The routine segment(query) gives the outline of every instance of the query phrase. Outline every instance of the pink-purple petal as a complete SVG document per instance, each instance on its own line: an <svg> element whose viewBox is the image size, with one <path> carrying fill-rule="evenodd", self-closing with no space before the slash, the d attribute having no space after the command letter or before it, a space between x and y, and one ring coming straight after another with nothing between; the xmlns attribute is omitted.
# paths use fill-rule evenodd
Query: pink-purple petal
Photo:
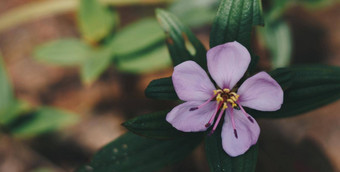
<svg viewBox="0 0 340 172"><path fill-rule="evenodd" d="M207 60L208 68L209 72L216 83L219 87L232 89L235 85L242 77L246 71L249 65L250 61L250 55L247 49L242 45L235 41L224 44L220 45L210 49L207 54Z"/></svg>
<svg viewBox="0 0 340 172"><path fill-rule="evenodd" d="M240 95L239 99L239 103L243 106L262 111L275 111L281 108L281 106L283 102L283 91L279 84L268 74L265 72L261 72L247 79L241 86L238 90L238 94Z"/></svg>
<svg viewBox="0 0 340 172"><path fill-rule="evenodd" d="M225 120L223 125L221 134L222 140L222 145L224 150L229 156L234 157L244 154L252 145L256 144L257 141L260 133L260 129L256 121L251 117L253 122L252 122L245 116L241 110L233 110L235 125L237 133L237 138L235 137L234 130L231 120L231 113L229 108L229 110L227 109L225 116Z"/></svg>
<svg viewBox="0 0 340 172"><path fill-rule="evenodd" d="M193 61L186 61L176 66L173 73L172 78L175 90L179 98L184 101L201 101L208 100L212 95L213 97L213 90L215 90L215 87L209 78L207 74L198 64Z"/></svg>
<svg viewBox="0 0 340 172"><path fill-rule="evenodd" d="M185 132L193 132L204 131L207 129L205 126L208 122L212 115L215 113L217 106L216 102L213 101L200 108L196 110L190 111L190 109L198 106L202 104L204 102L196 101L190 101L179 105L174 108L167 114L166 119L170 124L178 130Z"/></svg>

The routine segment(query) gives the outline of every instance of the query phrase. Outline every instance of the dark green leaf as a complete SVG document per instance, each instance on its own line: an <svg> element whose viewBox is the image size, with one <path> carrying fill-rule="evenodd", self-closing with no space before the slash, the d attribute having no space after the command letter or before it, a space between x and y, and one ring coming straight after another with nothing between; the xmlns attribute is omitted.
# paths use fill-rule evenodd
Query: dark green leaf
<svg viewBox="0 0 340 172"><path fill-rule="evenodd" d="M166 140L158 140L150 139L133 134L129 132L107 145L98 152L95 155L92 161L89 165L84 166L76 172L150 172L155 171L165 166L178 161L182 159L190 153L201 141L202 137L193 136L181 137L176 139Z"/></svg>
<svg viewBox="0 0 340 172"><path fill-rule="evenodd" d="M10 131L14 136L24 138L36 136L40 134L41 134L57 130L75 123L78 119L78 117L74 114L57 109L49 107L42 107L33 112L33 113L22 116L9 125L9 129Z"/></svg>
<svg viewBox="0 0 340 172"><path fill-rule="evenodd" d="M158 112L140 116L123 123L123 127L124 126L132 132L139 135L158 139L169 139L178 137L186 135L190 135L190 134L178 131L178 130L171 126L171 124L166 121L166 116L169 111L160 111L162 112Z"/></svg>
<svg viewBox="0 0 340 172"><path fill-rule="evenodd" d="M52 64L66 66L74 65L78 65L82 63L88 56L91 50L91 48L80 40L74 39L70 38L72 39L63 39L50 42L43 45L39 47L35 50L34 55L35 59L39 60L40 61Z"/></svg>
<svg viewBox="0 0 340 172"><path fill-rule="evenodd" d="M167 77L169 78L164 78L158 79L151 81L145 91L145 95L150 98L156 99L167 100L178 100L178 97L173 86L171 77Z"/></svg>
<svg viewBox="0 0 340 172"><path fill-rule="evenodd" d="M258 146L256 145L251 147L245 154L235 157L231 157L223 150L222 146L221 133L221 129L217 129L211 136L207 136L205 140L206 144L206 152L208 161L212 172L251 172L255 171L256 164L257 162Z"/></svg>
<svg viewBox="0 0 340 172"><path fill-rule="evenodd" d="M30 111L32 107L26 102L18 100L13 100L11 104L6 107L6 109L0 113L0 124L5 126L9 124L22 115L22 114Z"/></svg>
<svg viewBox="0 0 340 172"><path fill-rule="evenodd" d="M166 34L167 44L173 63L175 66L185 61L190 60L194 60L205 69L207 69L206 60L206 50L202 43L198 40L188 27L184 26L174 15L161 9L157 9L156 14L157 18Z"/></svg>
<svg viewBox="0 0 340 172"><path fill-rule="evenodd" d="M99 0L80 0L80 4L78 14L78 21L79 27L83 37L88 41L92 43L98 42L100 40L107 36L110 32L114 26L116 21L118 20L117 14L109 9L101 5L98 1Z"/></svg>
<svg viewBox="0 0 340 172"><path fill-rule="evenodd" d="M340 67L323 66L304 66L284 68L278 69L271 72L272 77L280 84L284 91L284 102L280 110L273 112L264 112L247 109L248 113L257 118L280 118L292 116L307 112L323 106L333 102L340 98Z"/></svg>
<svg viewBox="0 0 340 172"><path fill-rule="evenodd" d="M218 45L223 44L227 42L237 41L246 47L250 50L250 43L252 27L254 25L263 25L262 11L261 2L260 0L222 0L218 9L217 15L214 21L210 35L210 47L214 47Z"/></svg>

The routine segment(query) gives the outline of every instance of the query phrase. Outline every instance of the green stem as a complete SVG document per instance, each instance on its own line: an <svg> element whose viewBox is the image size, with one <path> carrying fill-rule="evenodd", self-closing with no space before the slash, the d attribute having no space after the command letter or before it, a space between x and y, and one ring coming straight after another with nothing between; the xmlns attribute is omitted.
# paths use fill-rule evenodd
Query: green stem
<svg viewBox="0 0 340 172"><path fill-rule="evenodd" d="M16 8L5 13L0 16L0 33L6 30L21 24L27 22L37 19L46 17L63 13L71 11L76 10L79 4L79 0L48 0L44 1L32 3ZM99 0L104 4L116 6L137 5L162 4L171 2L174 0Z"/></svg>

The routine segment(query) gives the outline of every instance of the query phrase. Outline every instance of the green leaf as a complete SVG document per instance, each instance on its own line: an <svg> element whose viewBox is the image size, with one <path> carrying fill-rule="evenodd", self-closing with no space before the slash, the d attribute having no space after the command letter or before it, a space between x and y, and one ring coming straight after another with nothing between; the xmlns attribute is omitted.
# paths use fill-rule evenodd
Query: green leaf
<svg viewBox="0 0 340 172"><path fill-rule="evenodd" d="M193 136L181 137L176 139L166 140L158 140L150 139L133 134L128 132L116 140L105 146L100 151L96 153L91 163L80 168L77 172L111 172L115 171L122 172L149 172L158 170L165 166L173 163L178 161L182 159L190 153L201 141L202 137Z"/></svg>
<svg viewBox="0 0 340 172"><path fill-rule="evenodd" d="M94 43L99 41L108 35L113 28L115 24L115 23L118 19L116 12L110 10L110 9L103 6L97 1L99 0L80 0L80 4L78 12L78 21L79 27L83 37L88 41L91 43Z"/></svg>
<svg viewBox="0 0 340 172"><path fill-rule="evenodd" d="M198 40L188 27L187 27L180 22L177 17L170 13L165 11L166 10L156 9L156 15L158 20L161 26L166 34L166 41L172 60L172 61L175 66L182 62L189 60L194 60L205 69L207 69L206 58L206 50L202 43Z"/></svg>
<svg viewBox="0 0 340 172"><path fill-rule="evenodd" d="M130 120L129 120L122 124L130 131L138 135L158 139L171 139L187 135L191 135L190 133L186 133L179 131L173 127L172 126L171 124L166 121L166 115L168 114L169 110L167 111L162 111L149 114L140 116Z"/></svg>
<svg viewBox="0 0 340 172"><path fill-rule="evenodd" d="M284 101L281 109L275 112L264 112L248 109L247 112L256 118L280 118L292 116L307 112L316 109L333 102L340 98L340 68L338 67L325 66L319 65L313 66L302 66L283 68L275 70L271 72L271 76L280 84L284 91Z"/></svg>
<svg viewBox="0 0 340 172"><path fill-rule="evenodd" d="M246 47L250 50L250 45L252 26L257 25L264 25L262 14L261 0L221 0L220 6L219 6L216 17L213 24L212 29L210 33L210 47L214 47L221 44L228 42L236 41L240 43Z"/></svg>
<svg viewBox="0 0 340 172"><path fill-rule="evenodd" d="M91 50L91 48L80 40L71 38L69 39L63 39L50 42L43 45L35 49L34 56L37 60L48 63L53 64L65 66L77 65L82 63L88 56Z"/></svg>
<svg viewBox="0 0 340 172"><path fill-rule="evenodd" d="M88 58L82 63L81 68L81 77L82 81L86 84L90 84L96 80L109 66L110 65L113 58L113 57L110 51L106 48L100 48L102 49L94 50L89 53Z"/></svg>
<svg viewBox="0 0 340 172"><path fill-rule="evenodd" d="M71 113L67 112L57 109L49 107L41 107L34 112L30 114L24 115L12 122L8 127L9 130L15 137L26 138L35 136L60 129L71 125L77 122L78 118L77 116Z"/></svg>
<svg viewBox="0 0 340 172"><path fill-rule="evenodd" d="M160 42L164 42L165 36L156 19L148 18L147 19L143 19L136 22L125 27L120 31L116 33L113 39L109 44L111 44L108 46L112 47L112 51L119 56L120 56L133 53L147 48L151 46Z"/></svg>
<svg viewBox="0 0 340 172"><path fill-rule="evenodd" d="M12 87L8 79L7 74L3 60L1 54L0 55L0 96L1 94L0 103L0 122L4 115L5 115L4 112L6 112L8 107L12 105L14 101L14 99Z"/></svg>
<svg viewBox="0 0 340 172"><path fill-rule="evenodd" d="M155 47L144 51L131 54L124 56L116 56L115 61L116 59L116 67L121 71L132 73L146 73L151 72L165 68L171 65L171 61L169 55L169 54L165 45L160 45L162 46Z"/></svg>
<svg viewBox="0 0 340 172"><path fill-rule="evenodd" d="M28 103L23 101L17 100L13 100L11 104L7 106L5 110L0 113L0 125L4 125L5 126L9 124L19 117L24 113L29 112L32 108Z"/></svg>
<svg viewBox="0 0 340 172"><path fill-rule="evenodd" d="M266 26L264 28L260 28L259 30L260 36L262 36L264 41L265 47L268 47L271 55L272 61L272 67L274 68L285 67L289 65L291 60L292 45L291 34L290 29L286 22L282 20L278 20L274 22L272 22L268 21Z"/></svg>
<svg viewBox="0 0 340 172"><path fill-rule="evenodd" d="M207 136L205 140L206 146L206 153L210 168L212 172L251 172L255 171L256 164L257 162L258 146L256 145L251 147L245 154L235 157L231 157L223 150L222 146L221 133L221 129L217 129L211 136Z"/></svg>
<svg viewBox="0 0 340 172"><path fill-rule="evenodd" d="M167 77L169 78L164 78L158 79L151 81L147 88L146 87L145 93L146 97L154 99L167 100L178 100L178 97L173 86L171 77Z"/></svg>
<svg viewBox="0 0 340 172"><path fill-rule="evenodd" d="M216 14L216 9L218 6L219 0L208 0L210 1L204 0L178 0L173 2L169 8L169 11L174 14L179 18L180 18L182 22L191 27L199 27L207 24L211 24Z"/></svg>

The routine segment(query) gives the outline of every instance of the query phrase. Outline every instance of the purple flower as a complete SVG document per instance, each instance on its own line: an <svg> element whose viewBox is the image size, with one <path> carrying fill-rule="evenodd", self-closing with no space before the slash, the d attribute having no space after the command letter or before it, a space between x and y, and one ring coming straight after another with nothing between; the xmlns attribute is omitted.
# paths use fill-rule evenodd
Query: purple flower
<svg viewBox="0 0 340 172"><path fill-rule="evenodd" d="M256 121L245 111L243 107L247 107L262 111L275 111L281 108L283 101L283 92L279 84L269 75L265 72L261 72L247 79L241 86L237 86L238 81L242 78L248 67L250 62L250 55L246 48L237 42L231 42L211 48L207 54L207 59L208 69L212 78L218 86L217 89L205 71L199 65L193 61L187 61L175 66L172 79L176 93L180 99L186 102L175 107L167 115L166 119L172 126L181 131L188 132L193 132L204 131L208 128L213 125L211 133L215 131L224 114L224 121L221 134L223 148L227 154L233 157L243 154L253 145L257 142L260 133L260 129Z"/></svg>

